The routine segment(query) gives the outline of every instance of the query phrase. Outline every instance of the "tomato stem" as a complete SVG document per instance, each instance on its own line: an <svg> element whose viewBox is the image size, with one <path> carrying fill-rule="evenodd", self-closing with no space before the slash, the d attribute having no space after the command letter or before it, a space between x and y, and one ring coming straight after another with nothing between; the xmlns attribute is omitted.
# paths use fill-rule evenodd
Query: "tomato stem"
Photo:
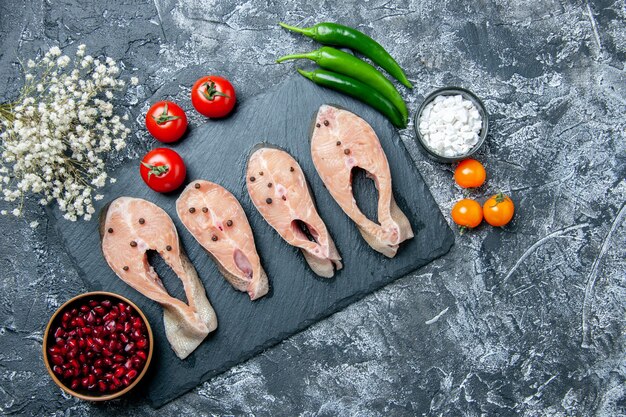
<svg viewBox="0 0 626 417"><path fill-rule="evenodd" d="M208 81L203 84L207 87L206 88L203 92L203 94L208 100L213 101L216 96L220 96L228 98L230 98L230 96L222 92L217 90L215 82L211 81L210 80L210 84Z"/></svg>
<svg viewBox="0 0 626 417"><path fill-rule="evenodd" d="M491 206L494 207L495 207L506 200L506 196L501 192L500 192L494 196L495 202L495 204Z"/></svg>
<svg viewBox="0 0 626 417"><path fill-rule="evenodd" d="M469 231L469 228L465 226L460 226L459 229L459 234L462 236L468 229Z"/></svg>
<svg viewBox="0 0 626 417"><path fill-rule="evenodd" d="M167 165L154 165L148 164L142 161L141 164L147 168L148 168L148 180L150 179L151 175L161 176L169 171L169 166Z"/></svg>
<svg viewBox="0 0 626 417"><path fill-rule="evenodd" d="M162 113L159 117L152 116L158 125L164 124L170 121L176 120L180 118L179 116L172 116L168 114L168 105L166 102Z"/></svg>

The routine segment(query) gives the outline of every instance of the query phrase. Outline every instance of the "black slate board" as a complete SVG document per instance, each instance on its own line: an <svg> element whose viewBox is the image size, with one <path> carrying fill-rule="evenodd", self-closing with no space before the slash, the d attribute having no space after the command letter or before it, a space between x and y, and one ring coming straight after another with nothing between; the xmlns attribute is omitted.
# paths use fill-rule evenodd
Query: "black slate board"
<svg viewBox="0 0 626 417"><path fill-rule="evenodd" d="M218 316L218 330L209 336L199 348L184 361L179 360L170 348L164 334L161 308L126 285L108 267L101 252L96 219L86 222L56 221L57 230L90 290L106 290L125 295L138 304L148 317L155 333L155 354L151 368L140 388L153 406L159 407L213 376L243 361L383 286L446 253L453 243L453 235L395 130L383 116L361 103L315 85L301 77L289 78L274 90L244 102L230 118L220 121L210 121L193 131L175 148L188 164L188 180L201 178L220 183L239 199L249 218L263 265L270 279L270 294L252 303L246 294L235 291L220 275L215 265L180 222L175 211L175 201L178 195L160 195L149 190L138 177L138 161L131 161L112 174L118 181L103 191L109 200L124 195L144 198L157 204L169 213L176 225L184 247L204 283L210 300ZM368 247L354 225L326 191L313 166L309 149L309 131L314 112L324 103L337 104L360 115L374 127L390 162L395 199L410 220L416 237L402 245L395 258L388 259ZM343 258L344 268L331 280L317 278L311 271L298 250L286 244L265 222L252 205L245 189L244 173L246 159L252 147L261 142L275 144L290 152L300 163L312 189L320 215L325 221ZM376 192L372 182L356 174L355 194L364 212L371 217L375 212ZM157 256L151 260L172 295L184 299L181 283ZM96 208L100 209L107 201L100 201Z"/></svg>

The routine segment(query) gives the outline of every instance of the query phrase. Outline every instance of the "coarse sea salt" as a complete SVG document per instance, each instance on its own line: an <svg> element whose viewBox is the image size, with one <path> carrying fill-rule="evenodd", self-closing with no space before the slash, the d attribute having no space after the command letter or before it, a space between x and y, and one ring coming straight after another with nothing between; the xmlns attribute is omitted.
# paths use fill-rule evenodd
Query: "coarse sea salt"
<svg viewBox="0 0 626 417"><path fill-rule="evenodd" d="M441 95L436 97L424 107L419 122L419 131L426 146L439 155L446 157L456 157L466 154L478 143L482 126L482 118L478 110L472 101L464 99L462 95Z"/></svg>

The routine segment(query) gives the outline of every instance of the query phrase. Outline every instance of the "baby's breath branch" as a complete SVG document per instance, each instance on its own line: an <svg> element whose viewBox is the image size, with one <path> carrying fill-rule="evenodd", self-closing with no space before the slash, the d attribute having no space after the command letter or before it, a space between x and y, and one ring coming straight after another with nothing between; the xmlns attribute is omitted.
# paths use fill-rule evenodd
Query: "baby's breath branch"
<svg viewBox="0 0 626 417"><path fill-rule="evenodd" d="M120 70L116 62L110 58L97 59L85 54L85 47L81 44L76 53L73 66L68 64L73 60L63 54L58 47L53 47L38 60L29 60L24 64L25 82L15 103L0 104L0 155L0 192L5 201L18 203L11 213L17 216L22 214L24 197L31 193L40 195L40 204L45 205L54 201L67 219L74 221L81 217L88 221L94 212L93 202L104 197L94 192L106 184L107 180L111 182L105 170L105 163L112 150L118 151L125 147L125 141L130 131L123 123L129 118L116 116L112 102L115 92L124 88L125 84L119 77Z"/></svg>

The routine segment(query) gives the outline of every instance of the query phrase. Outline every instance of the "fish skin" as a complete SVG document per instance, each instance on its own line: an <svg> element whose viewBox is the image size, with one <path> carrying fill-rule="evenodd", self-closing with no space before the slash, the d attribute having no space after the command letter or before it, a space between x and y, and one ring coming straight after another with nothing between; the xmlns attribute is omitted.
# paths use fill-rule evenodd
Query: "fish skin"
<svg viewBox="0 0 626 417"><path fill-rule="evenodd" d="M195 180L186 187L177 200L176 204L177 214L187 229L214 260L222 274L231 285L240 291L248 293L251 300L255 300L266 295L269 289L268 277L262 267L255 245L253 233L245 213L239 202L234 195L221 186L212 182L203 180ZM194 214L189 211L190 207L195 209ZM228 220L232 221L232 225L228 226ZM217 237L217 241L212 240L213 236ZM207 212L202 212L205 207Z"/></svg>
<svg viewBox="0 0 626 417"><path fill-rule="evenodd" d="M318 109L312 125L311 146L311 153L314 165L326 188L345 213L354 221L366 242L375 250L390 258L395 256L400 244L414 236L409 220L396 204L393 194L392 181L388 160L373 128L364 120L348 110L325 104ZM354 197L352 189L352 171L357 166L366 171L369 178L373 180L378 191L377 217L378 223L371 221L361 212Z"/></svg>
<svg viewBox="0 0 626 417"><path fill-rule="evenodd" d="M166 336L174 352L180 359L184 359L196 349L209 333L217 329L217 318L195 269L189 260L181 246L175 226L168 214L158 206L143 199L128 197L120 197L108 204L100 214L100 231L103 254L108 264L120 279L149 299L158 302L163 308L163 317ZM148 261L146 250L155 250L182 281L188 304L169 295L158 275ZM134 247L130 245L131 240L138 244ZM145 220L144 224L139 223L140 217ZM124 266L128 266L130 270L124 271ZM113 233L108 232L109 227L113 229ZM171 251L165 248L171 245Z"/></svg>
<svg viewBox="0 0 626 417"><path fill-rule="evenodd" d="M301 249L305 259L313 271L321 277L330 278L343 267L340 256L326 226L317 211L305 176L298 162L287 152L274 146L264 144L255 146L248 160L246 179L247 190L253 203L263 217L287 243ZM298 223L303 222L314 241L311 241ZM266 202L269 197L273 202ZM255 181L250 180L255 176Z"/></svg>

